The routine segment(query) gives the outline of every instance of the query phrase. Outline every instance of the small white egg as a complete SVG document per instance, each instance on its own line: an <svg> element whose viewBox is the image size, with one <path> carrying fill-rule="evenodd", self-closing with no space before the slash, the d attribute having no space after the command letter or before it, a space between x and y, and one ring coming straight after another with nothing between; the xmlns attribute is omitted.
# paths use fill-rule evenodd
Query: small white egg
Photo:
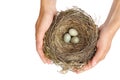
<svg viewBox="0 0 120 80"><path fill-rule="evenodd" d="M71 42L77 44L75 43L79 43L79 38L77 37L72 37Z"/></svg>
<svg viewBox="0 0 120 80"><path fill-rule="evenodd" d="M64 36L64 42L69 43L71 39L71 37L69 33L66 33Z"/></svg>
<svg viewBox="0 0 120 80"><path fill-rule="evenodd" d="M78 35L78 31L76 29L72 28L70 29L69 30L69 34L72 36L77 36Z"/></svg>

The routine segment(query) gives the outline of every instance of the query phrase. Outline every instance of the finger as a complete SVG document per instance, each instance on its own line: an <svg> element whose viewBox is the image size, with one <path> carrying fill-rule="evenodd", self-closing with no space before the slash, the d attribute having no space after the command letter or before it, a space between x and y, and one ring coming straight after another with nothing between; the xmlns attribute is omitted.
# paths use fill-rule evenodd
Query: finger
<svg viewBox="0 0 120 80"><path fill-rule="evenodd" d="M89 63L85 65L80 69L74 68L72 71L78 74L83 72L89 69L90 69L91 63L89 61Z"/></svg>
<svg viewBox="0 0 120 80"><path fill-rule="evenodd" d="M90 60L87 65L86 64L83 68L84 71L91 69L93 66L92 65L92 61Z"/></svg>
<svg viewBox="0 0 120 80"><path fill-rule="evenodd" d="M48 15L43 15L42 18L42 20L39 20L36 28L36 48L38 52L40 57L44 63L50 63L51 61L45 57L45 56L42 49L43 45L43 40L45 33L49 27L52 21L52 16Z"/></svg>
<svg viewBox="0 0 120 80"><path fill-rule="evenodd" d="M100 62L105 56L106 48L105 47L101 47L101 43L100 45L98 41L97 46L97 50L95 54L95 55L92 60L90 60L86 66L85 65L84 70L86 70L90 69L96 65L98 62L99 64L99 60Z"/></svg>
<svg viewBox="0 0 120 80"><path fill-rule="evenodd" d="M39 49L38 52L41 59L44 63L46 63L50 64L51 62L52 61L47 58L46 57L41 49Z"/></svg>
<svg viewBox="0 0 120 80"><path fill-rule="evenodd" d="M106 49L104 47L100 47L99 49L98 47L95 55L92 60L92 62L91 62L93 67L98 63L104 58L106 53Z"/></svg>
<svg viewBox="0 0 120 80"><path fill-rule="evenodd" d="M39 55L43 62L46 63L50 64L52 62L47 58L46 57L44 54L44 53L42 49L42 46L40 42L36 42L36 48Z"/></svg>
<svg viewBox="0 0 120 80"><path fill-rule="evenodd" d="M74 71L78 74L79 74L85 71L83 70L76 70L78 71Z"/></svg>
<svg viewBox="0 0 120 80"><path fill-rule="evenodd" d="M81 70L77 69L73 68L75 69L71 70L77 74L84 72L84 71L80 69Z"/></svg>

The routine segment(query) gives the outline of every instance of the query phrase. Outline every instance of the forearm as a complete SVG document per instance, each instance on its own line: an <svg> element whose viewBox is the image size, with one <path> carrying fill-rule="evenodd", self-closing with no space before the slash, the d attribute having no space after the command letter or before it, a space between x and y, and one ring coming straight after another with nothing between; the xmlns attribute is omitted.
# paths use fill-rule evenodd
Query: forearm
<svg viewBox="0 0 120 80"><path fill-rule="evenodd" d="M120 0L114 0L110 11L108 17L105 22L105 26L110 28L109 29L109 30L111 34L115 34L115 32L119 29L120 25Z"/></svg>
<svg viewBox="0 0 120 80"><path fill-rule="evenodd" d="M56 12L56 0L41 0L41 4L40 11L46 13L51 14L55 14Z"/></svg>

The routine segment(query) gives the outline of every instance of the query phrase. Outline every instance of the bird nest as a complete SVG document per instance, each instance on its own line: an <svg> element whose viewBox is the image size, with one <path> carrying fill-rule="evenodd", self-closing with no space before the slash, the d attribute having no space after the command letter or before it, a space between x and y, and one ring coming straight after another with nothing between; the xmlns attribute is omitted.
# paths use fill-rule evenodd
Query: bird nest
<svg viewBox="0 0 120 80"><path fill-rule="evenodd" d="M64 71L67 70L71 70L76 69L81 70L88 62L88 61L92 59L95 54L96 50L96 44L98 37L98 30L97 26L94 22L92 18L92 17L82 10L78 8L74 8L70 9L63 11L60 12L55 16L51 25L47 32L45 34L43 42L43 50L46 57L53 61L53 63L54 63L61 66ZM79 32L78 33L77 37L79 38L79 42L78 43L74 43L70 42L66 43L63 38L66 33L68 33L68 30L72 28L75 29Z"/></svg>

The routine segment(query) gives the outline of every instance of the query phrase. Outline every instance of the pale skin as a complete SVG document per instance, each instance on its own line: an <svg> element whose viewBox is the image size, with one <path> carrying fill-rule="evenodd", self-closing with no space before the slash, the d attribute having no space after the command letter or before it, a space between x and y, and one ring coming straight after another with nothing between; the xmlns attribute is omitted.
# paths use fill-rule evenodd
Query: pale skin
<svg viewBox="0 0 120 80"><path fill-rule="evenodd" d="M119 28L120 26L120 0L113 0L113 4L112 5L108 16L106 20L99 28L100 33L98 41L96 47L97 45L97 50L95 54L95 55L91 61L89 61L88 65L86 65L83 69L84 71L90 69L96 65L97 64L104 59L110 48L112 40L115 34ZM45 56L42 49L43 45L43 40L45 32L47 31L50 26L52 22L53 18L57 11L56 8L56 0L41 0L40 14L39 15L38 19L36 23L36 48L38 53L40 57L44 63L48 63L48 64L52 62L47 58ZM73 70L77 73L81 72L77 70Z"/></svg>

